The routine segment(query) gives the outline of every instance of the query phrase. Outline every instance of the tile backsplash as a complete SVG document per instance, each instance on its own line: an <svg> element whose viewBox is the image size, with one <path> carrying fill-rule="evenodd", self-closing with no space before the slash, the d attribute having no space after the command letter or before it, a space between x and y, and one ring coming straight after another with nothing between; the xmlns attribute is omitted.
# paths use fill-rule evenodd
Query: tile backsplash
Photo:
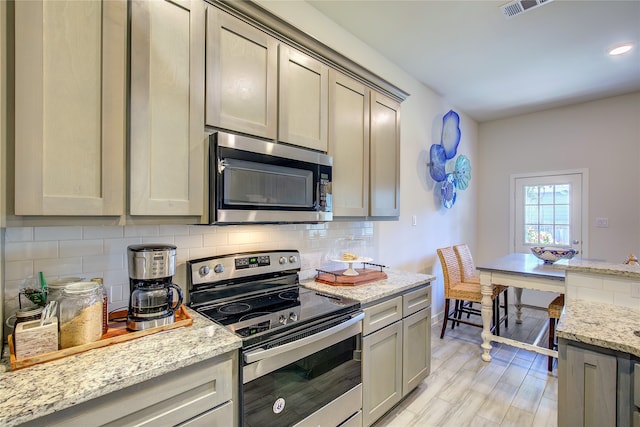
<svg viewBox="0 0 640 427"><path fill-rule="evenodd" d="M175 282L184 288L186 279L185 261L208 256L257 250L296 249L300 251L302 263L301 279L315 276L315 268L330 266L330 255L340 242L353 238L360 243L365 256L372 256L375 247L373 223L368 221L354 222L335 221L330 223L312 224L218 226L159 226L115 226L21 227L7 228L5 238L4 293L4 316L12 315L18 307L18 293L29 278L36 277L41 270L48 280L64 277L102 277L109 296L109 309L114 310L127 306L129 293L127 255L127 246L134 244L155 243L167 243L177 245L177 264Z"/></svg>

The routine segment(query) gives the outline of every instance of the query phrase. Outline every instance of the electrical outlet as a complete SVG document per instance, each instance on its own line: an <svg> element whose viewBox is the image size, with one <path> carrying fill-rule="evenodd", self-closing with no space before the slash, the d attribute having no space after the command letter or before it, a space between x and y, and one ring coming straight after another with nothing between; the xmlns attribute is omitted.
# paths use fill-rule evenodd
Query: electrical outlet
<svg viewBox="0 0 640 427"><path fill-rule="evenodd" d="M600 218L596 218L596 221L595 226L601 228L608 228L608 218L598 217Z"/></svg>
<svg viewBox="0 0 640 427"><path fill-rule="evenodd" d="M633 298L640 298L640 283L636 282L632 282L631 284L630 282L631 296Z"/></svg>

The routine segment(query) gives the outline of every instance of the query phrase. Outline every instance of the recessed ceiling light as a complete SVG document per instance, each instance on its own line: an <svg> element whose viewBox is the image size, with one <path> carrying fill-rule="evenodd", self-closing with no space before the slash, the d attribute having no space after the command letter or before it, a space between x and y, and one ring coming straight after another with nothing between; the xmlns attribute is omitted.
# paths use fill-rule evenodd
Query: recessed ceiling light
<svg viewBox="0 0 640 427"><path fill-rule="evenodd" d="M617 55L621 55L628 52L633 48L633 44L631 43L623 43L625 44L620 44L613 47L609 50L609 55L615 56Z"/></svg>

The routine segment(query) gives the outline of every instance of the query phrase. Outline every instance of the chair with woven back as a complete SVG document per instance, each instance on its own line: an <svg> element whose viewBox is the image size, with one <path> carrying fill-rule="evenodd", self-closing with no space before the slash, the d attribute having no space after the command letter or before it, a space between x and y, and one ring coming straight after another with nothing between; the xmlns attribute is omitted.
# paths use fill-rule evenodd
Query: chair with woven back
<svg viewBox="0 0 640 427"><path fill-rule="evenodd" d="M482 299L481 289L479 281L475 281L467 282L463 280L461 264L453 247L437 248L437 253L440 260L443 273L445 305L445 311L440 338L443 338L448 321L452 320L452 330L458 324L462 323L478 327L483 327L482 322L478 323L468 320L462 319L462 313L480 315L482 311L464 305L464 301L468 302L481 303ZM499 335L500 324L507 319L506 307L504 316L500 316L499 310L500 306L499 301L499 295L503 293L508 287L494 284L492 293L493 311L493 320L492 331ZM450 301L454 299L454 307L450 311Z"/></svg>
<svg viewBox="0 0 640 427"><path fill-rule="evenodd" d="M455 252L459 263L463 282L480 283L480 278L472 255L470 249L467 244L459 244L453 246ZM506 318L504 319L505 327L508 327L508 289L504 289L504 297L503 306ZM461 303L464 306L470 309L473 309L473 302L467 302L467 304ZM468 313L467 318L471 317Z"/></svg>

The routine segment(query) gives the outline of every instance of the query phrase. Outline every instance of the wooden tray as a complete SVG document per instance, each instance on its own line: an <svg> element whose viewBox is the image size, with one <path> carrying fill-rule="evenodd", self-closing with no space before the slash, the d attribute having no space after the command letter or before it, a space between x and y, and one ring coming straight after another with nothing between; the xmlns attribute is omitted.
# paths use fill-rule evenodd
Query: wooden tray
<svg viewBox="0 0 640 427"><path fill-rule="evenodd" d="M193 319L182 305L175 313L175 322L166 325L139 331L130 331L126 329L126 321L115 321L113 319L126 318L127 314L127 310L110 313L109 317L108 330L99 341L89 343L35 356L30 358L16 360L12 334L8 336L8 341L10 352L10 362L12 370L15 370L65 357L90 350L128 341L159 332L163 331L192 325Z"/></svg>
<svg viewBox="0 0 640 427"><path fill-rule="evenodd" d="M337 286L357 286L375 281L382 280L387 278L387 274L382 271L371 269L353 269L360 274L356 276L346 276L341 274L346 270L340 270L333 272L335 274L319 272L315 280L317 282Z"/></svg>

